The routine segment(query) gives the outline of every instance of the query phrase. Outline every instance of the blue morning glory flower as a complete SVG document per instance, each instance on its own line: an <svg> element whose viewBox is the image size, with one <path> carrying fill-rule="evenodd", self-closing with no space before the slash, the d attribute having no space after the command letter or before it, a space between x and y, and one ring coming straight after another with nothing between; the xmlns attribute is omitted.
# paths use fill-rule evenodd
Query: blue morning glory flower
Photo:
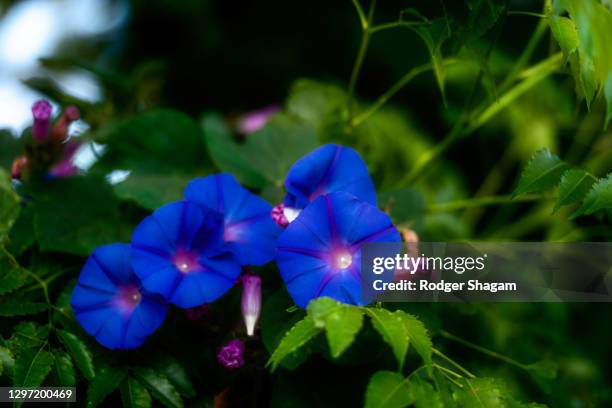
<svg viewBox="0 0 612 408"><path fill-rule="evenodd" d="M71 297L71 304L77 320L87 333L95 337L100 344L111 349L132 349L141 346L147 337L161 325L166 316L167 310L166 302L159 296L149 293L142 288L139 280L132 270L130 262L131 250L129 244L112 244L97 248L85 263Z"/></svg>
<svg viewBox="0 0 612 408"><path fill-rule="evenodd" d="M365 202L376 205L376 192L365 163L356 151L349 147L332 144L327 144L316 149L294 163L289 171L285 181L285 185L287 193L284 200L284 208L302 209L319 196L337 191L344 191Z"/></svg>
<svg viewBox="0 0 612 408"><path fill-rule="evenodd" d="M299 307L305 308L311 299L327 296L348 304L364 305L368 302L361 292L361 248L364 244L372 242L400 242L401 238L389 217L376 207L345 192L336 192L320 196L305 208L280 236L277 249L277 263L289 293Z"/></svg>
<svg viewBox="0 0 612 408"><path fill-rule="evenodd" d="M201 206L218 212L223 216L224 228L223 236L229 249L235 256L241 265L262 265L272 260L275 255L276 240L281 231L270 216L272 206L240 185L231 174L217 174L202 178L194 179L187 186L184 193L186 199Z"/></svg>
<svg viewBox="0 0 612 408"><path fill-rule="evenodd" d="M136 228L132 237L132 265L146 290L160 294L171 303L183 308L189 308L212 302L228 291L235 283L240 274L240 265L224 244L223 237L223 219L219 213L187 201L181 201L168 204L156 210L152 215L145 218Z"/></svg>

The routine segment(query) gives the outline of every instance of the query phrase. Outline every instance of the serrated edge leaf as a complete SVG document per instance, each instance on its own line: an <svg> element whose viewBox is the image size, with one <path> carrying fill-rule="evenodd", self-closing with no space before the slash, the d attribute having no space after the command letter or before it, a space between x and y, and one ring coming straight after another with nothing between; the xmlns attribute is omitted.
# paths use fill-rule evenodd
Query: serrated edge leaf
<svg viewBox="0 0 612 408"><path fill-rule="evenodd" d="M95 376L95 372L91 353L85 344L76 335L62 330L56 329L56 334L72 356L77 366L87 380L92 380Z"/></svg>
<svg viewBox="0 0 612 408"><path fill-rule="evenodd" d="M13 385L20 388L29 387L31 388L40 386L51 370L54 360L52 355L41 347L38 350L30 349L25 350L20 353L15 362ZM24 372L22 372L25 359L27 362L27 367ZM33 351L34 355L30 356Z"/></svg>
<svg viewBox="0 0 612 408"><path fill-rule="evenodd" d="M125 408L148 408L152 406L152 400L150 394L144 385L143 385L138 381L134 378L128 375L124 380L120 387L122 399ZM135 395L136 392L140 392L141 396L144 400L142 404L136 402L137 398ZM137 387L138 391L134 391Z"/></svg>
<svg viewBox="0 0 612 408"><path fill-rule="evenodd" d="M400 372L402 370L410 342L406 327L403 323L402 318L394 313L382 308L365 308L366 313L370 316L373 326L383 339L391 348L398 362L399 370ZM386 315L384 316L390 320L384 322L386 323L394 321L393 327L404 332L402 335L398 336L389 332L386 324L382 324L381 315ZM400 344L397 340L402 340L405 339L405 344Z"/></svg>
<svg viewBox="0 0 612 408"><path fill-rule="evenodd" d="M132 371L135 376L140 381L149 389L154 397L168 408L181 408L184 406L181 396L166 376L150 368L143 368L134 368Z"/></svg>
<svg viewBox="0 0 612 408"><path fill-rule="evenodd" d="M578 169L571 169L564 172L560 179L558 195L553 212L556 212L559 208L576 203L584 198L596 180L596 178L586 171ZM586 179L588 186L585 190L584 193L577 197L571 199L571 195L579 189ZM574 182L569 179L572 175L582 173L582 175L578 182Z"/></svg>
<svg viewBox="0 0 612 408"><path fill-rule="evenodd" d="M601 209L612 208L612 198L610 201L611 206L607 206L602 203L598 203L598 197L601 193L601 189L608 187L610 188L612 194L612 173L605 178L600 179L594 183L589 192L584 199L582 204L570 217L570 219L574 219L582 215L590 215Z"/></svg>
<svg viewBox="0 0 612 408"><path fill-rule="evenodd" d="M71 357L67 353L63 352L55 351L53 354L55 362L54 366L56 375L60 386L65 387L71 387L75 386L76 382L76 375L73 363Z"/></svg>
<svg viewBox="0 0 612 408"><path fill-rule="evenodd" d="M275 371L278 366L284 358L293 353L309 341L324 329L316 326L314 321L310 315L299 321L283 336L276 349L272 354L267 362L266 366L270 366L271 371Z"/></svg>
<svg viewBox="0 0 612 408"><path fill-rule="evenodd" d="M87 407L94 408L104 401L105 398L116 389L117 389L125 377L126 372L109 366L102 366L91 381L88 388L87 395Z"/></svg>
<svg viewBox="0 0 612 408"><path fill-rule="evenodd" d="M386 371L379 371L372 375L369 381L366 389L364 407L367 408L402 408L411 404L412 400L410 393L409 394L408 381L402 375L396 372ZM387 398L381 401L380 399L371 396L375 386L383 386L388 384L380 384L381 380L388 383L393 382L397 383L392 390L392 392L387 393ZM397 392L401 391L403 385L407 388L405 390L407 399L406 404L398 405L387 405L389 401L395 394Z"/></svg>
<svg viewBox="0 0 612 408"><path fill-rule="evenodd" d="M511 196L514 198L523 194L533 192L540 192L552 187L558 183L558 179L555 183L550 182L537 189L534 189L534 184L541 182L546 177L559 172L559 179L565 169L569 166L556 155L547 149L542 149L535 153L525 167L522 173L517 187ZM547 160L551 160L555 163L553 166L549 166L545 171L538 171L538 173L534 180L525 180L525 178L529 172L534 172L533 167L537 165L539 160L543 158Z"/></svg>

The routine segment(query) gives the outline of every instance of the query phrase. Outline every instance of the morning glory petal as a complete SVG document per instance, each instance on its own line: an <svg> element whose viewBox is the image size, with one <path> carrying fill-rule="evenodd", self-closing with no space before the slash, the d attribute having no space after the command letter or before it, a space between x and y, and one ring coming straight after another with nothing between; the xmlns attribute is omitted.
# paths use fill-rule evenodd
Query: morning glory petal
<svg viewBox="0 0 612 408"><path fill-rule="evenodd" d="M345 303L363 305L369 302L361 293L361 246L371 242L401 242L400 235L387 215L372 205L344 192L336 192L319 197L304 209L297 218L279 237L277 263L284 281L290 294L298 306L305 308L312 299L322 296L328 296Z"/></svg>
<svg viewBox="0 0 612 408"><path fill-rule="evenodd" d="M71 304L77 320L87 333L95 337L100 344L111 349L127 349L139 347L162 323L165 318L167 309L166 303L161 297L151 294L142 288L139 280L131 268L131 260L132 250L128 244L113 244L97 248L86 262L81 272L71 297ZM147 315L146 324L141 324L141 315Z"/></svg>
<svg viewBox="0 0 612 408"><path fill-rule="evenodd" d="M287 192L284 202L286 207L302 209L319 196L337 191L345 191L364 201L376 206L376 192L365 163L356 151L348 147L331 144L327 144L316 149L297 161L290 169L285 182Z"/></svg>
<svg viewBox="0 0 612 408"><path fill-rule="evenodd" d="M276 239L282 230L275 224L270 215L272 208L270 204L241 186L232 175L223 173L192 180L186 188L184 194L186 199L203 207L219 212L224 218L224 239L229 249L236 257L241 265L262 265L274 259Z"/></svg>

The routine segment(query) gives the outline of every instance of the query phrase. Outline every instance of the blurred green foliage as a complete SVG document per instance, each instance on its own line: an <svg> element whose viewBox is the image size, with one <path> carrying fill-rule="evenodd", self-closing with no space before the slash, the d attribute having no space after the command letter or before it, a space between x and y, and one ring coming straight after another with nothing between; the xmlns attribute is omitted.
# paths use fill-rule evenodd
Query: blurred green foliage
<svg viewBox="0 0 612 408"><path fill-rule="evenodd" d="M0 385L30 386L49 385L77 386L79 405L169 406L337 406L398 407L475 406L536 407L519 401L533 401L555 407L612 406L609 304L387 304L382 307L356 308L320 298L305 311L295 309L273 264L257 269L264 279L264 306L258 335L246 341L246 366L229 372L215 362L217 349L230 338L244 336L239 309L239 289L235 288L196 320L173 308L167 324L136 352L113 352L103 349L76 324L68 301L83 259L99 244L128 240L135 225L154 208L180 197L189 179L221 170L232 173L246 186L276 205L282 198L284 175L295 160L324 142L349 144L362 154L379 191L379 204L400 228L415 230L423 241L488 240L610 241L612 200L610 120L612 116L612 14L609 0L410 2L372 2L312 3L298 11L288 2L234 4L223 1L132 1L130 22L116 37L92 46L85 55L68 46L40 62L51 71L85 70L94 74L104 89L104 99L97 103L82 102L44 77L25 81L60 104L76 103L90 127L80 140L105 146L93 166L86 173L70 179L28 180L14 186L7 175L12 163L32 140L28 129L17 139L10 130L0 130ZM283 107L263 128L250 135L238 134L235 120L246 111L272 103ZM114 170L130 171L126 180L110 185L105 178Z"/></svg>

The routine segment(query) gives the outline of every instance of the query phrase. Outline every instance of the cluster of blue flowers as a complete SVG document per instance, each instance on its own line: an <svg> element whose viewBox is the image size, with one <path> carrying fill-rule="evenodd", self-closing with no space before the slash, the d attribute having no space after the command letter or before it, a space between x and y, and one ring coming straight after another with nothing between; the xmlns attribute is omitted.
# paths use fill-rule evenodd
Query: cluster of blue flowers
<svg viewBox="0 0 612 408"><path fill-rule="evenodd" d="M298 306L305 307L313 298L328 296L343 302L362 305L368 302L361 296L360 249L363 244L371 242L400 242L400 236L388 216L376 207L376 193L365 163L353 149L337 145L324 145L296 162L289 171L285 184L287 193L283 203L274 207L244 188L230 174L218 174L192 180L185 189L184 200L165 205L143 220L134 231L131 244L113 244L97 248L84 265L73 293L71 303L77 319L84 329L106 347L114 349L138 348L162 323L166 315L168 302L185 309L213 302L227 292L239 279L242 267L250 265L263 265L275 259L290 294Z"/></svg>

